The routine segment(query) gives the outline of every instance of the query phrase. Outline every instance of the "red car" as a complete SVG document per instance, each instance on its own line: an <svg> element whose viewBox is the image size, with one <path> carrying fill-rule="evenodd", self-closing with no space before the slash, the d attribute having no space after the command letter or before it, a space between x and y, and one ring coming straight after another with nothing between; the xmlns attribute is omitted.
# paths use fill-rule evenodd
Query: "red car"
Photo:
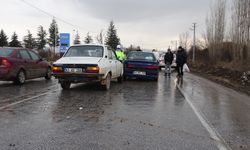
<svg viewBox="0 0 250 150"><path fill-rule="evenodd" d="M5 81L14 81L14 83L20 84L24 84L26 79L32 79L36 78L45 77L45 79L50 80L51 78L51 67L47 61L41 58L38 54L31 50L23 48L11 48L8 47L4 48L0 48L0 80Z"/></svg>

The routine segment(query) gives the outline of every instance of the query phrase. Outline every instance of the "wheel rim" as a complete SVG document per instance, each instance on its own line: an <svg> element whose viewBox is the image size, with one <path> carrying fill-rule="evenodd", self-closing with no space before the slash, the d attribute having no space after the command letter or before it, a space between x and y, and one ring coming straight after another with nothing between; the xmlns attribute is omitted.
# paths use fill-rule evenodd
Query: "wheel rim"
<svg viewBox="0 0 250 150"><path fill-rule="evenodd" d="M25 75L23 71L21 71L18 76L19 81L20 83L24 83L25 81Z"/></svg>

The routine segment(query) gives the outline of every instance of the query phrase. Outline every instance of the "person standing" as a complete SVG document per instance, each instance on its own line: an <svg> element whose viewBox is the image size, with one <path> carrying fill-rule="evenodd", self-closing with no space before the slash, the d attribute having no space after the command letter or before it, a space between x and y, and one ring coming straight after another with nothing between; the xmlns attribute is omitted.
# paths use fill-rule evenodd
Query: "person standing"
<svg viewBox="0 0 250 150"><path fill-rule="evenodd" d="M164 57L165 65L165 75L169 76L170 78L171 72L171 67L174 57L173 52L172 54L171 49L168 49L168 50Z"/></svg>
<svg viewBox="0 0 250 150"><path fill-rule="evenodd" d="M176 56L176 60L177 68L178 75L176 76L183 76L183 67L186 62L187 64L187 54L185 50L180 46L178 49Z"/></svg>
<svg viewBox="0 0 250 150"><path fill-rule="evenodd" d="M140 47L141 46L137 46L136 52L137 51L142 51Z"/></svg>
<svg viewBox="0 0 250 150"><path fill-rule="evenodd" d="M118 60L123 61L124 61L125 57L125 55L123 51L124 50L122 50L120 45L117 45L117 48L115 52Z"/></svg>

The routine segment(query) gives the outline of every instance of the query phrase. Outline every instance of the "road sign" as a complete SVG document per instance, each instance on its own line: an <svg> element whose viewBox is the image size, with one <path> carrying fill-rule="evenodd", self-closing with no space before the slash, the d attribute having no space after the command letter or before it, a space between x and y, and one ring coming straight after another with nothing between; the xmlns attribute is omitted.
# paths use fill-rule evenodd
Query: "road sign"
<svg viewBox="0 0 250 150"><path fill-rule="evenodd" d="M60 53L65 53L68 48L69 48L70 44L70 34L68 33L60 33Z"/></svg>

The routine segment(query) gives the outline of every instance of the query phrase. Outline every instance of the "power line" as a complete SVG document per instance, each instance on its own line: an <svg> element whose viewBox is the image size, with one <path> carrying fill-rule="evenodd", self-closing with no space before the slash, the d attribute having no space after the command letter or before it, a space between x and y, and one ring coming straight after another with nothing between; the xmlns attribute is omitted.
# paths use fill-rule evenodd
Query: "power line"
<svg viewBox="0 0 250 150"><path fill-rule="evenodd" d="M76 28L80 29L90 31L88 30L87 29L80 26L76 25L64 20L64 19L57 17L54 15L46 11L45 11L42 9L24 0L20 0L20 1L33 8L47 15L48 16L49 16L58 20L75 28ZM91 31L90 32L96 33L97 32Z"/></svg>

